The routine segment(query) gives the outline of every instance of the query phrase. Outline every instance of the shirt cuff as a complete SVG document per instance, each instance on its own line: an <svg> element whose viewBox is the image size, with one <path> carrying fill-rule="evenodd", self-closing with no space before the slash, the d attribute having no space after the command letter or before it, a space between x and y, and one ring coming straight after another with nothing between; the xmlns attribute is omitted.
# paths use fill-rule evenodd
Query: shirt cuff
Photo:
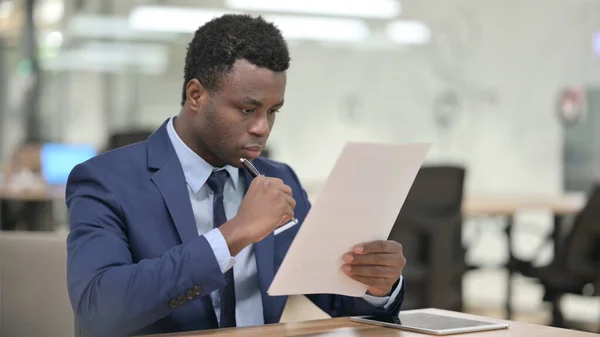
<svg viewBox="0 0 600 337"><path fill-rule="evenodd" d="M380 297L373 296L368 294L364 294L362 298L372 305L378 308L383 308L387 310L391 304L395 301L402 287L403 282L403 278L401 275L399 280L398 285L394 290L390 296Z"/></svg>
<svg viewBox="0 0 600 337"><path fill-rule="evenodd" d="M235 263L235 258L231 256L227 243L224 237L221 232L218 228L215 228L210 231L204 235L212 249L223 274L233 267Z"/></svg>

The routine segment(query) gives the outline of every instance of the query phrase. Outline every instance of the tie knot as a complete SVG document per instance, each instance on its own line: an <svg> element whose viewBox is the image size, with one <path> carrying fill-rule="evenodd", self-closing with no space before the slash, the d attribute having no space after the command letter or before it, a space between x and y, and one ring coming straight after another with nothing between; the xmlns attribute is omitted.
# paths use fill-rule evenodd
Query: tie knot
<svg viewBox="0 0 600 337"><path fill-rule="evenodd" d="M227 170L218 170L212 172L207 181L208 185L215 194L223 194L224 188L226 182L229 177L229 174Z"/></svg>

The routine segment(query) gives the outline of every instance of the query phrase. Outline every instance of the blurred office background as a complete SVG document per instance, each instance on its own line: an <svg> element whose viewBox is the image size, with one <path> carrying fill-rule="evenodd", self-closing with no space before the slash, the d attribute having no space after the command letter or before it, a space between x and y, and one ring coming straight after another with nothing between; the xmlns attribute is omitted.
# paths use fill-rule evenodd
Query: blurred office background
<svg viewBox="0 0 600 337"><path fill-rule="evenodd" d="M268 157L289 163L296 171L314 201L346 141L433 143L426 162L390 235L404 244L408 258L406 307L437 307L594 331L600 329L600 203L594 193L600 174L600 2L593 0L348 0L344 1L190 0L0 0L0 225L0 332L13 333L28 311L49 317L39 331L73 332L54 305L39 306L41 297L70 309L64 288L64 237L68 227L63 197L65 179L74 164L103 151L145 139L157 126L179 111L185 51L195 29L211 17L227 12L259 13L276 22L288 39L292 57L285 102L270 139ZM20 286L35 289L41 277L59 291L37 286L40 298L24 299ZM29 263L41 268L20 268Z"/></svg>

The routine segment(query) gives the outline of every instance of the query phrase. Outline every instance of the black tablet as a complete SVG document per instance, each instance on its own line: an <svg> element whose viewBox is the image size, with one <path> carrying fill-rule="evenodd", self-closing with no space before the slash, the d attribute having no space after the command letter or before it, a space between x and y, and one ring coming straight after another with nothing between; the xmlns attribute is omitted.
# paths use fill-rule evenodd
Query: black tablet
<svg viewBox="0 0 600 337"><path fill-rule="evenodd" d="M446 315L421 312L411 312L401 313L399 317L387 316L366 316L350 317L352 321L400 329L413 331L437 335L446 335L471 332L505 329L508 328L508 324L481 320L460 318Z"/></svg>

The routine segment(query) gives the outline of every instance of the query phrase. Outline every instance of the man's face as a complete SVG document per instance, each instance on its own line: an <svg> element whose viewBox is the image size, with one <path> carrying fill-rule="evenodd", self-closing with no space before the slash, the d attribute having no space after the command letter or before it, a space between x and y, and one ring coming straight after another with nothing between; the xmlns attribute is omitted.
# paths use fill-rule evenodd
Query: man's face
<svg viewBox="0 0 600 337"><path fill-rule="evenodd" d="M244 60L237 60L232 70L222 78L220 88L210 93L200 86L198 99L189 104L193 114L192 128L198 149L205 160L214 166L218 167L228 164L234 166L241 167L240 158L253 159L259 156L265 146L274 123L277 112L283 105L286 81L286 76L285 72L278 73L252 64ZM188 100L190 92L192 85L188 85Z"/></svg>

